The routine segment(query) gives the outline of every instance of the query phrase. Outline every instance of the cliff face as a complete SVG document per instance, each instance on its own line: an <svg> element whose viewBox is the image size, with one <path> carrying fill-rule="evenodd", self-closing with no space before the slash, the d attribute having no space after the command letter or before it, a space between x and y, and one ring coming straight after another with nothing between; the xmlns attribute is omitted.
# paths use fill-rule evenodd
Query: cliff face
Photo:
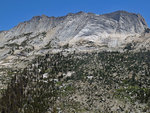
<svg viewBox="0 0 150 113"><path fill-rule="evenodd" d="M102 15L98 15L90 13L78 12L80 13L73 14L71 13L63 17L48 17L44 15L40 16L36 16L31 19L31 20L21 23L15 27L8 31L6 33L4 37L14 38L12 37L27 33L38 33L51 31L55 31L52 33L53 37L52 37L55 41L56 37L59 41L65 41L70 42L70 44L75 43L81 40L87 39L98 43L103 45L104 44L115 46L120 45L119 41L125 38L125 37L133 35L142 33L147 26L147 25L143 17L137 14L130 13L123 11L119 11L111 13ZM115 43L117 44L112 44Z"/></svg>
<svg viewBox="0 0 150 113"><path fill-rule="evenodd" d="M74 14L70 12L68 15L61 17L49 17L44 15L40 16L34 16L31 20L21 23L8 31L4 31L0 33L0 40L1 38L0 47L0 52L1 56L0 59L7 58L11 56L16 57L16 55L29 56L34 56L37 54L45 54L48 52L58 52L64 49L68 51L73 51L75 50L79 52L90 51L124 51L124 48L128 48L127 45L133 45L134 42L134 47L130 47L130 49L136 48L136 50L143 49L142 45L149 43L149 38L144 38L145 36L141 37L144 32L148 27L143 17L138 14L131 13L124 11L117 11L112 13L100 15L89 13L79 12ZM146 45L146 49L149 49L150 45Z"/></svg>
<svg viewBox="0 0 150 113"><path fill-rule="evenodd" d="M60 26L69 26L73 30L75 30L71 27L76 25L76 29L74 26L75 29L80 31L83 30L89 26L92 28L87 30L92 33L88 34L88 32L85 33L86 36L92 34L96 33L89 30L99 30L100 34L101 33L105 32L109 34L112 33L130 33L128 34L135 33L139 33L143 32L146 27L147 29L147 25L143 17L138 14L130 13L123 11L119 11L111 13L102 15L96 15L96 14L80 12L75 14L71 14L71 13L63 17L49 17L44 15L40 16L36 16L34 17L30 20L22 23L15 27L10 30L9 31L10 35L13 31L13 35L19 35L23 33L34 32L40 32L47 31L55 27ZM63 31L66 32L65 28ZM84 28L81 26L85 26L85 28ZM77 32L76 35L78 34Z"/></svg>

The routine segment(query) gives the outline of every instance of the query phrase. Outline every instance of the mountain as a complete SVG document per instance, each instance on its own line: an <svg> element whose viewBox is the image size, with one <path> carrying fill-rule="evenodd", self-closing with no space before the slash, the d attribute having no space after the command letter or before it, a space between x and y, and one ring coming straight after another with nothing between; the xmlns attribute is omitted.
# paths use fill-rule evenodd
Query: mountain
<svg viewBox="0 0 150 113"><path fill-rule="evenodd" d="M23 22L9 30L0 32L0 112L5 113L69 113L73 112L84 113L114 113L150 113L150 41L150 30L143 17L139 14L130 13L125 11L117 11L110 13L101 15L90 13L81 12L75 13L70 13L65 16L59 17L49 17L44 15L40 16L34 16L31 20Z"/></svg>
<svg viewBox="0 0 150 113"><path fill-rule="evenodd" d="M137 50L144 49L148 50L150 48L149 43L150 39L148 34L146 39L145 36L144 31L149 28L148 27L144 19L141 15L127 12L125 11L117 11L112 13L100 15L95 14L91 13L79 12L74 14L70 12L68 15L61 17L49 17L44 15L40 16L34 16L31 20L23 22L11 29L10 30L1 32L0 35L1 42L0 43L0 59L5 59L8 65L9 60L15 59L19 57L23 58L27 56L33 57L38 54L46 54L47 52L51 52L55 53L64 50L64 49L71 52L76 51L80 52L93 51L123 51L127 48ZM3 62L2 64L6 65Z"/></svg>
<svg viewBox="0 0 150 113"><path fill-rule="evenodd" d="M19 35L23 33L36 32L41 32L48 31L58 26L61 27L65 28L70 25L73 25L69 27L71 27L71 30L75 30L76 29L81 31L82 29L84 32L84 29L88 28L89 32L90 30L88 27L91 27L91 30L97 30L101 33L105 32L109 34L118 33L124 34L127 33L133 34L138 33L144 32L143 31L146 27L147 29L147 25L144 19L141 15L137 14L130 13L123 11L118 11L111 13L102 15L98 15L90 13L79 12L75 14L73 14L71 13L63 17L49 17L44 15L40 16L36 16L31 19L31 20L21 23L17 26L10 30L9 30L8 34L15 35ZM90 35L87 30L87 32L84 33L85 36ZM72 31L76 36L78 33L79 32ZM94 29L95 25L97 28ZM14 32L13 33L13 34L10 33Z"/></svg>
<svg viewBox="0 0 150 113"><path fill-rule="evenodd" d="M58 39L60 43L65 41L69 43L70 44L75 43L80 40L86 40L99 41L99 43L107 43L104 40L115 40L115 41L122 40L122 38L133 35L142 33L148 27L143 17L138 14L129 13L124 11L118 11L113 13L101 15L96 15L96 14L80 12L75 14L71 14L71 13L63 17L49 17L44 15L40 16L36 16L31 19L31 20L21 23L15 27L6 32L4 36L5 37L13 39L14 36L18 36L22 34L30 33L37 34L43 32L45 32L50 35L53 35L52 39L56 40L56 38ZM116 39L119 37L121 39ZM108 38L111 37L111 39ZM116 45L117 44L113 45L116 46Z"/></svg>

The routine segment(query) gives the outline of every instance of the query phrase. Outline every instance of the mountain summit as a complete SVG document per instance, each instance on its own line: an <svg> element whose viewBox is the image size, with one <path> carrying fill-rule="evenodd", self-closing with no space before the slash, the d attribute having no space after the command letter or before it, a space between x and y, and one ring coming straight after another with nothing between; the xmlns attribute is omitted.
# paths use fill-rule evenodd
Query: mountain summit
<svg viewBox="0 0 150 113"><path fill-rule="evenodd" d="M9 33L12 32L11 36L12 34L17 35L24 33L33 32L38 32L47 31L55 27L60 26L67 26L65 25L71 23L72 26L77 26L73 28L72 29L72 30L77 29L78 31L79 27L81 30L81 26L85 26L85 29L88 25L92 30L96 29L93 27L100 28L95 31L97 31L102 33L105 32L109 34L112 33L131 33L129 34L135 33L139 33L143 32L146 27L147 29L147 25L144 19L141 15L127 12L125 11L115 11L117 12L109 13L110 14L97 15L92 13L88 13L80 12L73 14L74 13L69 13L69 14L63 17L49 17L44 15L40 16L36 16L34 17L30 20L22 23L10 30L9 29ZM85 35L89 34L86 31ZM76 23L81 23L79 24ZM72 32L74 32L73 30ZM91 32L90 30L89 32ZM75 34L77 34L76 32ZM68 22L70 23L67 23Z"/></svg>

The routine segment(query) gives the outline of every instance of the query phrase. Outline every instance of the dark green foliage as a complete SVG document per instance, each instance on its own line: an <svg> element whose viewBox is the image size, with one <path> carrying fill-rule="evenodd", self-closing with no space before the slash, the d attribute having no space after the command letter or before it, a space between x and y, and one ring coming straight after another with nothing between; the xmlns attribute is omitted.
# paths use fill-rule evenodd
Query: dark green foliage
<svg viewBox="0 0 150 113"><path fill-rule="evenodd" d="M128 43L124 49L127 50L132 50L132 43L129 43L129 45Z"/></svg>
<svg viewBox="0 0 150 113"><path fill-rule="evenodd" d="M76 84L80 81L87 82L91 85L95 80L97 84L101 84L101 86L95 86L95 91L99 87L104 87L108 86L107 90L113 89L115 91L114 96L118 96L120 98L127 98L134 102L136 101L149 104L150 100L149 95L150 97L150 52L144 52L132 53L128 52L124 53L114 52L87 53L78 54L76 53L72 54L69 54L65 51L55 54L47 54L43 56L39 56L33 60L29 66L23 70L17 72L4 92L0 101L0 111L4 110L7 113L11 113L10 110L15 113L19 112L32 113L45 113L50 107L53 112L58 110L56 109L58 98L56 97L66 98L71 95L77 90L74 84ZM66 72L75 72L69 77L65 77ZM66 103L61 100L58 101L64 106L65 104L71 102L66 100ZM88 79L88 76L93 76L93 79ZM42 75L46 73L47 74L46 78ZM72 107L76 108L73 103ZM62 109L66 109L63 106ZM94 94L94 90L92 88L93 92ZM65 84L65 86L62 85Z"/></svg>
<svg viewBox="0 0 150 113"><path fill-rule="evenodd" d="M69 48L69 44L67 44L63 46L63 49L68 49Z"/></svg>
<svg viewBox="0 0 150 113"><path fill-rule="evenodd" d="M45 113L50 108L52 108L51 112L52 110L53 112L54 104L55 100L57 96L54 78L54 76L50 71L46 72L48 73L46 77L47 78L43 78L43 73L39 72L38 65L36 66L29 65L29 68L25 68L25 69L16 73L16 74L12 72L11 74L14 75L15 75L12 79L10 83L8 85L7 89L3 92L2 97L0 100L0 110L5 113L22 113L20 112L29 113ZM45 67L49 65L44 63ZM44 66L43 69L45 70ZM10 73L8 73L9 74L10 76Z"/></svg>
<svg viewBox="0 0 150 113"><path fill-rule="evenodd" d="M139 101L141 103L145 103L150 104L150 89L148 88L144 88L137 86L129 86L126 88L121 88L116 90L115 95L117 98L123 99L127 99L132 102Z"/></svg>

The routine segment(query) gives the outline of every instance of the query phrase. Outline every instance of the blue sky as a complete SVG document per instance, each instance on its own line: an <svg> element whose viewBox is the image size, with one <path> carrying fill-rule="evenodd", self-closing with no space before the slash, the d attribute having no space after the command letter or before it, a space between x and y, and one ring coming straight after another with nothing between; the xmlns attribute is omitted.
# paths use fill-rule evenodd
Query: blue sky
<svg viewBox="0 0 150 113"><path fill-rule="evenodd" d="M21 22L31 19L34 16L40 15L44 14L48 16L62 16L67 14L68 13L73 12L73 13L81 11L88 12L90 12L98 14L102 14L111 12L119 10L125 10L130 12L139 13L144 17L150 27L150 0L0 0L0 30L7 30L15 26Z"/></svg>

